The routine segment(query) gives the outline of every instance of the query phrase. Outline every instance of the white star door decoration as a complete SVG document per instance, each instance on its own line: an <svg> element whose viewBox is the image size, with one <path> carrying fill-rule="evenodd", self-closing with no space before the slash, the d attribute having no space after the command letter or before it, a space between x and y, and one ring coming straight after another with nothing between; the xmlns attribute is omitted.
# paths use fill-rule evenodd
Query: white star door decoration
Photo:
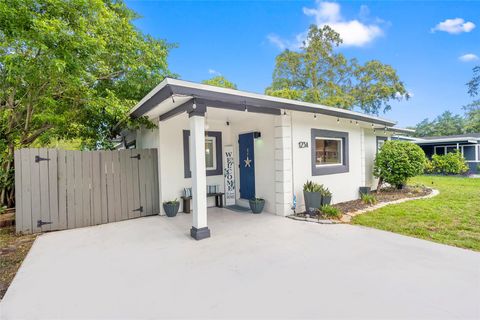
<svg viewBox="0 0 480 320"><path fill-rule="evenodd" d="M245 167L251 167L251 161L253 160L249 159L249 150L247 147L247 156L245 160L244 159L245 165Z"/></svg>

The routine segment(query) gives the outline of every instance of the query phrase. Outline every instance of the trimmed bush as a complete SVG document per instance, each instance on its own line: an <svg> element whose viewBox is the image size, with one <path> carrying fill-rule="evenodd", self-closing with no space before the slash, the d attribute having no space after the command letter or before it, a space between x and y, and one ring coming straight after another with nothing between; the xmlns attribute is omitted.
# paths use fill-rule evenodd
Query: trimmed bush
<svg viewBox="0 0 480 320"><path fill-rule="evenodd" d="M458 150L455 152L451 152L444 155L433 155L431 161L428 161L425 170L426 173L441 174L449 175L462 174L468 172L469 168L464 158Z"/></svg>
<svg viewBox="0 0 480 320"><path fill-rule="evenodd" d="M417 145L408 141L388 140L384 144L376 156L374 164L374 173L375 177L379 178L379 188L383 182L385 182L399 189L406 185L407 179L422 174L424 171L426 160L424 151Z"/></svg>

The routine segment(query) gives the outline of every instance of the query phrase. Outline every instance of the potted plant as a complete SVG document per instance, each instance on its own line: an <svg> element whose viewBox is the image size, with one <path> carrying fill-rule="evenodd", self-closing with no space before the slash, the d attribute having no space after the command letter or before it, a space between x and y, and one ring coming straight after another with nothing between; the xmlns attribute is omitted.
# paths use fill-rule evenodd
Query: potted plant
<svg viewBox="0 0 480 320"><path fill-rule="evenodd" d="M330 205L332 197L332 194L328 188L323 188L321 192L322 196L322 198L321 202L322 206L326 205Z"/></svg>
<svg viewBox="0 0 480 320"><path fill-rule="evenodd" d="M322 195L323 185L315 183L312 181L308 181L304 184L303 189L305 204L305 209L307 212L311 212L313 210L317 209L321 206L322 202Z"/></svg>
<svg viewBox="0 0 480 320"><path fill-rule="evenodd" d="M168 217L174 217L177 215L179 208L179 201L176 199L173 200L164 202L163 203L163 207L165 212Z"/></svg>
<svg viewBox="0 0 480 320"><path fill-rule="evenodd" d="M256 198L256 197L249 200L249 204L250 208L254 214L258 214L262 212L265 204L265 200L262 198Z"/></svg>

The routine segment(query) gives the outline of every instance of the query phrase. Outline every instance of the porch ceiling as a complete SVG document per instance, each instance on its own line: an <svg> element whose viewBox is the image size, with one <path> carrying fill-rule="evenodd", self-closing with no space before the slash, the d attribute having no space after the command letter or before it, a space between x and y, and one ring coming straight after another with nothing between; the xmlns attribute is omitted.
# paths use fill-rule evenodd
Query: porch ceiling
<svg viewBox="0 0 480 320"><path fill-rule="evenodd" d="M154 118L160 115L160 120L164 120L171 116L187 111L193 104L192 98L198 103L206 104L209 107L236 110L244 110L246 106L250 112L255 112L271 114L281 114L282 110L289 110L319 114L365 122L390 127L396 125L393 121L352 111L305 102L275 97L231 89L166 78L134 107L130 113L133 118L143 116Z"/></svg>

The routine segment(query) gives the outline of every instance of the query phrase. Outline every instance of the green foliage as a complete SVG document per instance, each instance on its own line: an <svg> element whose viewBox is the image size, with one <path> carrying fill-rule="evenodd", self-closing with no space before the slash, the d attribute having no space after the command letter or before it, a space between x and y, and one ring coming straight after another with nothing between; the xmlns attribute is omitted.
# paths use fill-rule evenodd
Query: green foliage
<svg viewBox="0 0 480 320"><path fill-rule="evenodd" d="M454 115L449 111L445 111L445 112L431 121L429 119L425 119L414 127L415 131L414 136L420 137L429 136L445 136L450 135L461 134L465 133L465 119L460 115Z"/></svg>
<svg viewBox="0 0 480 320"><path fill-rule="evenodd" d="M461 153L457 150L456 152L450 152L444 155L433 155L430 162L429 160L424 172L429 173L444 174L448 175L453 174L463 174L467 172L469 168L464 158Z"/></svg>
<svg viewBox="0 0 480 320"><path fill-rule="evenodd" d="M331 205L325 204L320 209L320 210L326 217L331 218L339 218L341 215L341 213L339 209Z"/></svg>
<svg viewBox="0 0 480 320"><path fill-rule="evenodd" d="M263 198L259 198L255 197L249 200L256 203L264 202L265 201Z"/></svg>
<svg viewBox="0 0 480 320"><path fill-rule="evenodd" d="M220 87L235 89L237 89L237 85L235 83L231 82L228 80L223 76L219 75L207 80L202 81L203 84L205 84Z"/></svg>
<svg viewBox="0 0 480 320"><path fill-rule="evenodd" d="M426 159L424 151L417 145L407 141L391 140L387 140L379 151L375 159L374 166L374 173L375 177L380 178L379 186L382 182L386 182L398 188L400 188L406 183L408 178L422 174L424 170Z"/></svg>
<svg viewBox="0 0 480 320"><path fill-rule="evenodd" d="M175 205L179 204L179 202L177 198L173 199L175 200L171 200L163 202L163 204L168 205Z"/></svg>
<svg viewBox="0 0 480 320"><path fill-rule="evenodd" d="M265 94L286 98L322 104L345 109L351 109L357 107L368 113L377 114L381 111L388 111L391 107L389 102L394 99L408 98L408 93L393 67L374 60L361 64L355 59L348 59L341 53L335 50L342 42L338 33L328 26L319 27L312 25L309 30L307 38L299 52L286 50L276 57L275 69L271 86L266 89Z"/></svg>
<svg viewBox="0 0 480 320"><path fill-rule="evenodd" d="M142 33L132 23L138 16L120 0L76 0L64 1L42 0L5 0L0 2L0 133L0 154L3 171L8 171L14 148L29 147L34 143L44 146L55 140L81 139L83 149L113 148L111 141L126 127L134 128L142 124L148 127L154 126L145 119L131 120L128 114L131 107L166 76L172 76L167 67L167 57L172 45Z"/></svg>
<svg viewBox="0 0 480 320"><path fill-rule="evenodd" d="M315 192L322 193L324 190L324 188L322 184L318 184L312 181L308 181L304 184L303 189L303 191L308 192Z"/></svg>
<svg viewBox="0 0 480 320"><path fill-rule="evenodd" d="M377 202L377 198L372 194L368 194L362 193L361 195L361 199L363 203L370 205L375 205Z"/></svg>
<svg viewBox="0 0 480 320"><path fill-rule="evenodd" d="M331 191L326 187L325 187L322 185L321 184L322 188L320 192L323 195L321 196L326 196L331 197L332 195Z"/></svg>

